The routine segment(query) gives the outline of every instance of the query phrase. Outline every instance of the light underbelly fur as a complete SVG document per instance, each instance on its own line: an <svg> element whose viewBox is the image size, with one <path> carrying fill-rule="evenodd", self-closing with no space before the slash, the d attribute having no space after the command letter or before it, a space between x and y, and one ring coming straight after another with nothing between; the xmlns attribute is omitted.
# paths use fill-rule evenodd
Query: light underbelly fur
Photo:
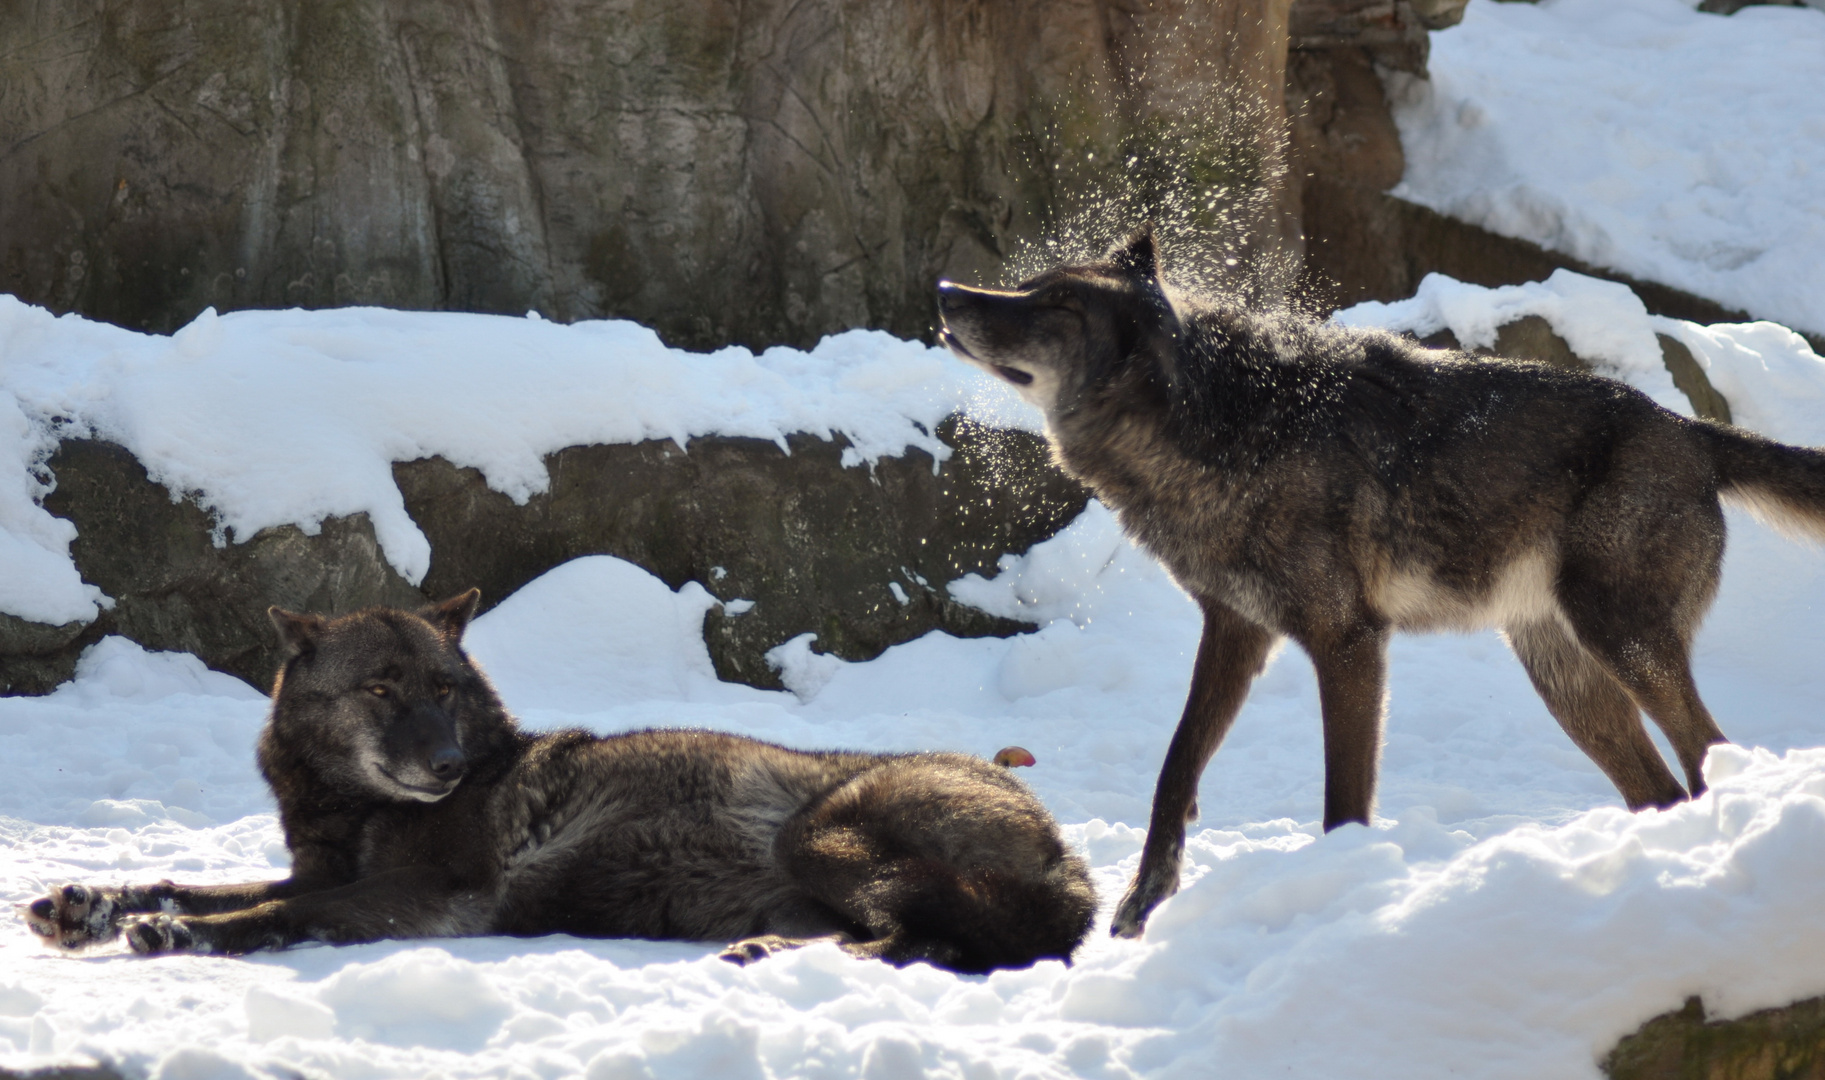
<svg viewBox="0 0 1825 1080"><path fill-rule="evenodd" d="M1456 630L1470 631L1542 622L1565 622L1554 588L1558 570L1556 553L1535 547L1510 560L1491 575L1483 589L1468 590L1443 584L1424 567L1399 567L1381 575L1368 600L1397 629L1413 631Z"/></svg>

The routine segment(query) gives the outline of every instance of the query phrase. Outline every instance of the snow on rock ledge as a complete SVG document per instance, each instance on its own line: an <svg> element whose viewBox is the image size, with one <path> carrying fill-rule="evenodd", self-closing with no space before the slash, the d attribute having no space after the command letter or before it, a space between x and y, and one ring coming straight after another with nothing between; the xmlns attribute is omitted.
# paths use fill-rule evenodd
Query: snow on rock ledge
<svg viewBox="0 0 1825 1080"><path fill-rule="evenodd" d="M168 339L49 313L0 296L0 438L0 550L23 553L0 561L0 690L42 691L66 677L80 647L117 632L153 647L194 652L211 665L263 684L274 662L262 611L269 604L337 611L373 603L410 604L479 584L492 603L565 558L600 553L624 554L677 585L699 579L726 600L755 599L758 610L719 622L724 676L772 681L764 650L808 629L823 633L819 645L858 660L938 626L962 633L1009 628L970 613L920 582L966 574L1058 527L1083 504L1076 487L1045 468L1033 429L1038 420L1014 397L945 353L871 331L837 335L811 350L688 352L665 348L649 330L624 321L560 325L528 318L376 310L207 313ZM961 412L1005 430L946 421ZM930 595L928 604L897 604L911 589Z"/></svg>
<svg viewBox="0 0 1825 1080"><path fill-rule="evenodd" d="M27 416L33 428L12 433L17 469L31 470L62 437L87 436L122 444L147 466L151 479L211 510L221 536L242 538L287 523L311 533L327 518L367 514L390 564L412 585L430 568L430 545L408 515L391 475L391 463L435 456L480 471L490 487L520 504L551 487L543 457L568 446L719 435L766 439L785 449L788 432L847 439L846 465L872 462L916 447L942 460L949 452L931 432L944 417L976 404L984 415L1032 419L1014 397L943 352L877 332L854 331L826 339L810 352L776 347L758 355L736 346L705 354L666 348L651 330L623 320L558 325L541 319L369 309L251 311L219 316L211 308L168 339L51 313L0 295L0 402ZM29 519L9 486L0 524ZM57 543L56 530L40 526L45 545Z"/></svg>
<svg viewBox="0 0 1825 1080"><path fill-rule="evenodd" d="M1467 348L1519 356L1508 333L1527 320L1539 320L1561 341L1549 350L1607 376L1627 382L1676 413L1726 420L1797 445L1825 445L1825 415L1818 389L1822 360L1799 334L1771 322L1707 325L1650 315L1637 297L1625 286L1558 269L1544 282L1489 288L1460 282L1440 274L1427 275L1413 298L1392 303L1365 302L1333 316L1344 325L1384 328L1427 339L1450 334L1446 341Z"/></svg>

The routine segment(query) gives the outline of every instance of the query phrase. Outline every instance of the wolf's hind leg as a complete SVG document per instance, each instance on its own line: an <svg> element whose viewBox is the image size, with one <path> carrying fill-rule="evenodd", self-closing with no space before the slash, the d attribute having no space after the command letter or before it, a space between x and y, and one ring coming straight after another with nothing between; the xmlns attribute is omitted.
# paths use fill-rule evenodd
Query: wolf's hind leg
<svg viewBox="0 0 1825 1080"><path fill-rule="evenodd" d="M1630 810L1670 806L1687 796L1643 728L1636 704L1602 664L1556 623L1538 622L1508 627L1505 634L1541 697L1573 742L1590 757L1618 788Z"/></svg>
<svg viewBox="0 0 1825 1080"><path fill-rule="evenodd" d="M1042 804L1003 768L963 755L932 754L889 761L856 777L788 823L775 846L781 863L801 890L852 928L845 950L899 964L925 961L967 974L1028 965L1045 958L1067 959L1084 938L1094 917L1096 902L1086 863L1066 850Z"/></svg>
<svg viewBox="0 0 1825 1080"><path fill-rule="evenodd" d="M719 955L720 959L743 966L775 954L826 941L836 943L846 948L869 935L864 928L850 922L827 905L811 897L801 896L794 902L783 905L769 914L765 921L767 931L731 942Z"/></svg>
<svg viewBox="0 0 1825 1080"><path fill-rule="evenodd" d="M1677 460L1656 458L1616 467L1629 482L1587 496L1565 546L1555 591L1573 636L1667 736L1686 775L1687 789L1695 797L1705 790L1701 766L1708 746L1727 741L1699 697L1690 671L1690 642L1717 589L1726 527L1706 470L1681 469Z"/></svg>
<svg viewBox="0 0 1825 1080"><path fill-rule="evenodd" d="M1025 968L1042 959L1068 960L1094 922L1096 902L1088 868L1081 858L1067 855L1036 875L981 866L966 867L928 855L876 859L871 873L839 900L866 930L861 937L834 939L853 956L881 959L897 967L922 962L965 974L981 974L1004 968Z"/></svg>
<svg viewBox="0 0 1825 1080"><path fill-rule="evenodd" d="M1158 780L1140 866L1118 906L1110 928L1114 936L1138 937L1153 908L1177 891L1186 825L1192 815L1201 775L1234 720L1255 677L1262 671L1275 636L1222 604L1204 602L1205 621L1184 712L1171 741Z"/></svg>
<svg viewBox="0 0 1825 1080"><path fill-rule="evenodd" d="M899 966L918 961L926 961L949 967L956 966L953 951L942 947L933 948L930 942L921 943L915 935L897 930L885 936L861 941L845 933L835 933L814 937L790 937L779 935L762 935L733 942L718 953L719 959L744 967L780 953L820 943L833 943L855 958L880 960Z"/></svg>
<svg viewBox="0 0 1825 1080"><path fill-rule="evenodd" d="M1581 627L1581 637L1587 637L1590 648L1643 711L1659 725L1673 747L1687 778L1687 788L1695 798L1705 790L1701 764L1709 746L1728 741L1699 697L1689 666L1689 651L1684 641L1670 632L1643 632L1618 641L1601 634L1585 634Z"/></svg>
<svg viewBox="0 0 1825 1080"><path fill-rule="evenodd" d="M832 933L813 937L792 937L775 934L761 935L732 942L718 954L720 959L741 967L776 954L823 942L832 942L849 949L856 944L852 937L843 933Z"/></svg>

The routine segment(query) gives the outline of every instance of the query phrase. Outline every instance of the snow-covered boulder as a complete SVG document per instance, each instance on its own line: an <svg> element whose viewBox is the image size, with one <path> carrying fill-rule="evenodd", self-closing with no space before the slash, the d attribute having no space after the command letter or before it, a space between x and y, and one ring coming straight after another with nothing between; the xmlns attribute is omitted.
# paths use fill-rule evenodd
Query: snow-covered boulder
<svg viewBox="0 0 1825 1080"><path fill-rule="evenodd" d="M994 618L951 600L943 586L1053 533L1081 510L1085 495L1051 466L1019 399L944 352L870 331L835 336L809 351L727 349L705 355L666 348L651 330L621 321L559 325L539 319L376 310L207 313L172 337L140 334L0 298L0 422L13 418L0 452L0 692L43 692L69 677L81 649L111 633L183 653L263 687L277 664L267 606L334 612L375 604L414 604L480 586L489 607L561 561L605 553L636 561L675 589L695 580L722 602L707 618L711 655L723 678L778 687L767 650L815 632L818 651L857 661L938 628L962 635L1011 632L1024 623Z"/></svg>

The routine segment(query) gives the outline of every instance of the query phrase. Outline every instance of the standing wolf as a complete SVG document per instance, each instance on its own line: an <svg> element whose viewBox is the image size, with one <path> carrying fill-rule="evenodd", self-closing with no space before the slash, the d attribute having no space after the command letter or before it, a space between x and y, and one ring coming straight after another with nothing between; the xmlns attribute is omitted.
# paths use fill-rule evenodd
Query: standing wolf
<svg viewBox="0 0 1825 1080"><path fill-rule="evenodd" d="M1068 958L1086 934L1096 905L1085 862L1067 852L1047 811L1007 770L961 754L801 753L729 734L654 730L602 739L581 731L523 734L459 644L480 594L473 590L418 613L378 608L334 620L272 610L287 653L258 751L294 861L284 881L219 886L61 887L22 910L34 932L71 950L122 933L136 952L240 953L312 940L336 943L478 934L615 936L732 941L723 957L741 964L813 938L835 939L854 955L975 972Z"/></svg>
<svg viewBox="0 0 1825 1080"><path fill-rule="evenodd" d="M1825 452L1782 445L1727 425L1681 418L1611 379L1534 364L1426 350L1394 335L1168 297L1159 278L1152 235L1143 231L1098 263L1054 269L1006 292L939 283L943 342L960 357L1008 381L1044 412L1056 460L1115 511L1127 533L1157 556L1205 614L1188 700L1159 776L1142 863L1113 920L1116 935L1138 935L1153 907L1176 890L1185 828L1201 774L1279 636L1296 640L1313 659L1321 697L1326 775L1324 828L1370 820L1384 713L1385 654L1390 631L1500 626L1553 716L1617 786L1630 809L1668 805L1704 789L1700 768L1707 746L1726 740L1697 695L1688 664L1690 641L1717 588L1725 532L1720 493L1787 527L1825 538ZM1683 789L1644 732L1638 709L1666 732L1687 778Z"/></svg>

